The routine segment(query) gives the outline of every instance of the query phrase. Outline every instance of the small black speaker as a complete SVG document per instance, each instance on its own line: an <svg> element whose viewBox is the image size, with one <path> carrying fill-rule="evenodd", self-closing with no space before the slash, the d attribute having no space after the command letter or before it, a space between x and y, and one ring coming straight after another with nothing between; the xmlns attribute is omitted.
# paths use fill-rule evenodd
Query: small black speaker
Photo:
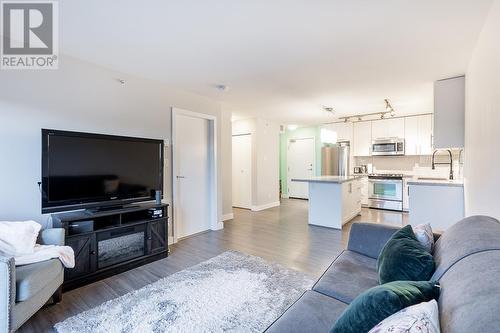
<svg viewBox="0 0 500 333"><path fill-rule="evenodd" d="M156 204L159 205L161 204L161 192L160 190L156 190L155 195Z"/></svg>

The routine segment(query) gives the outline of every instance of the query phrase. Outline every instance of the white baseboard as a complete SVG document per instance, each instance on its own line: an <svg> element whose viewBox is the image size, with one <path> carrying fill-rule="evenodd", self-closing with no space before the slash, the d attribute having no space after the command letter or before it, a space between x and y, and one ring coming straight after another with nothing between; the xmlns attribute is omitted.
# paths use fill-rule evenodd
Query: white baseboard
<svg viewBox="0 0 500 333"><path fill-rule="evenodd" d="M288 199L289 198L287 194L283 193L282 192L281 198Z"/></svg>
<svg viewBox="0 0 500 333"><path fill-rule="evenodd" d="M220 222L218 222L217 226L215 228L211 228L211 230L220 230L224 228L224 225L222 221Z"/></svg>
<svg viewBox="0 0 500 333"><path fill-rule="evenodd" d="M168 244L171 245L169 244L174 244L175 242L174 243L174 238L171 236L169 236L168 239Z"/></svg>
<svg viewBox="0 0 500 333"><path fill-rule="evenodd" d="M256 206L252 206L251 209L253 211L259 211L267 209L274 207L280 206L280 201L275 201L277 202L274 202L262 205Z"/></svg>
<svg viewBox="0 0 500 333"><path fill-rule="evenodd" d="M230 214L224 214L222 217L222 221L225 221L230 220L234 218L234 214L232 213L228 213Z"/></svg>

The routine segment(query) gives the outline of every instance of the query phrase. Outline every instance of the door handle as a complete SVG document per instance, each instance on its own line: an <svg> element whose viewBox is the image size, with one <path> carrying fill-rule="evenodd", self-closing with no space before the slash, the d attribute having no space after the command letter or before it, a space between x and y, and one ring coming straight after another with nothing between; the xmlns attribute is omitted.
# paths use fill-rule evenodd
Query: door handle
<svg viewBox="0 0 500 333"><path fill-rule="evenodd" d="M176 176L177 179L183 179L186 177L184 176Z"/></svg>
<svg viewBox="0 0 500 333"><path fill-rule="evenodd" d="M311 171L314 169L311 168L306 170Z"/></svg>

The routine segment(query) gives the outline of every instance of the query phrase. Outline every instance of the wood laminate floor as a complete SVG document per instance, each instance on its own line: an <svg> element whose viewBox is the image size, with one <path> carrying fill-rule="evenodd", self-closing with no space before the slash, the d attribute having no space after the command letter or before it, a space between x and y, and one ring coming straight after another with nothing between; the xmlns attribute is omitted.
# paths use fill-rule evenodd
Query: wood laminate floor
<svg viewBox="0 0 500 333"><path fill-rule="evenodd" d="M354 221L391 224L400 226L407 224L407 214L362 208L362 214L344 226L343 231L307 225L307 201L282 199L281 206L257 212L240 209L234 209L234 219L226 222L223 230L206 232L180 241L171 247L171 253L169 257L111 277L83 287L64 293L62 302L55 305L47 305L22 326L19 332L51 332L54 324L68 317L92 308L106 301L117 297L156 281L159 279L189 267L229 250L235 250L248 254L259 256L267 260L277 262L291 268L306 272L315 278L319 277L332 261L346 246L350 226Z"/></svg>

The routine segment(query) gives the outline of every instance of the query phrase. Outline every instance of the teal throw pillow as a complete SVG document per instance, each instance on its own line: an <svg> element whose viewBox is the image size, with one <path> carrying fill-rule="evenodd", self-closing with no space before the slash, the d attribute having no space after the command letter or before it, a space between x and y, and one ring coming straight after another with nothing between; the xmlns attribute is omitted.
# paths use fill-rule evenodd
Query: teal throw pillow
<svg viewBox="0 0 500 333"><path fill-rule="evenodd" d="M379 283L382 284L393 281L400 281L404 280L411 281L428 281L432 276L435 269L435 265L433 257L417 239L410 225L407 225L396 232L384 246L378 258L377 265L379 279Z"/></svg>
<svg viewBox="0 0 500 333"><path fill-rule="evenodd" d="M336 322L330 333L366 333L383 320L395 313L409 306L439 298L440 287L436 282L420 281L395 281L386 284L377 286L367 290L353 300Z"/></svg>

